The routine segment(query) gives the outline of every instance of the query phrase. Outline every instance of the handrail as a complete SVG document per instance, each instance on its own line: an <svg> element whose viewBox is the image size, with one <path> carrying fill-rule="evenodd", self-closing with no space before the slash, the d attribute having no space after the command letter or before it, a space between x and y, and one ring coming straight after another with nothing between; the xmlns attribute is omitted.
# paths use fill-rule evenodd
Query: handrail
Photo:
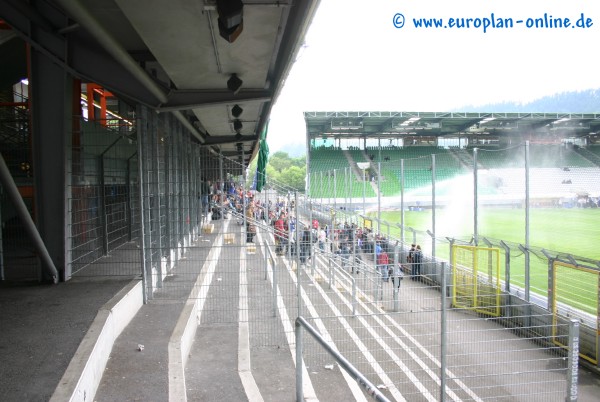
<svg viewBox="0 0 600 402"><path fill-rule="evenodd" d="M330 345L302 316L298 316L295 322L296 352L296 401L304 401L302 381L303 358L302 360L303 349L302 334L301 330L303 326L309 334L324 348L345 371L349 373L366 392L370 396L376 401L385 402L391 401L372 383L341 354Z"/></svg>

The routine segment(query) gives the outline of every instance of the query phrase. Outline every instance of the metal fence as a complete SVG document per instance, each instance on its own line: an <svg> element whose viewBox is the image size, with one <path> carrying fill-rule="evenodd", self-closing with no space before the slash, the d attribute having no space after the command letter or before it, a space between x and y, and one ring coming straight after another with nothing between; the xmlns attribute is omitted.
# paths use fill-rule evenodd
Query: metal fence
<svg viewBox="0 0 600 402"><path fill-rule="evenodd" d="M549 311L557 298L554 288L585 295L585 301L580 297L563 298L560 302L565 316L574 316L581 320L583 331L595 356L598 352L598 343L595 336L599 329L597 309L600 293L593 278L586 282L566 275L552 278L552 266L557 260L569 264L583 272L598 273L600 265L593 241L600 194L600 169L586 154L585 150L571 144L532 144L525 142L500 147L484 145L478 148L441 148L428 146L386 147L364 150L310 149L309 192L317 197L314 201L330 205L338 216L341 211L358 213L362 225L373 228L384 237L397 239L402 244L420 244L428 258L445 260L471 284L476 284L471 262L465 272L453 259L452 250L459 246L485 247L497 250L500 271L495 279L500 281L490 290L496 299L499 292L508 296L501 303L512 304L510 296ZM510 313L512 309L501 309Z"/></svg>
<svg viewBox="0 0 600 402"><path fill-rule="evenodd" d="M247 325L253 348L272 347L295 351L294 321L301 316L388 397L397 400L473 400L494 399L531 400L534 395L544 395L543 400L562 400L570 393L569 352L577 349L580 339L573 322L559 309L551 310L548 295L537 297L529 269L514 267L521 261L528 268L530 254L539 255L548 263L563 256L519 243L497 240L474 231L476 236L440 236L442 221L432 217L432 226L415 228L389 223L380 215L387 201L403 210L430 208L433 213L437 207L454 199L451 192L438 199L436 157L418 156L418 162L399 161L397 172L378 165L372 178L355 186L348 176L340 181L336 170L327 175L330 184L320 183L321 191L333 193L333 197L310 198L280 183L270 182L262 192L254 192L238 161L192 141L178 121L140 107L131 126L116 129L87 122L82 123L79 147L72 154L70 177L69 265L72 276L139 276L143 277L146 303L180 303L188 299L199 305L197 323L224 331L237 331L238 325ZM451 302L453 289L451 248L459 243L499 248L497 263L502 267L498 308L502 314L491 316ZM302 350L309 380L317 384L336 379L353 389L352 379L340 372L328 353L324 353L316 341L306 339ZM394 182L382 183L382 176L396 174L402 179L410 167L419 174L412 185L416 191L426 180L421 173L432 176L425 195L404 195L405 183L400 179L400 200L393 199ZM372 214L360 191L368 185L376 196L370 199ZM560 271L556 287L560 303L566 302ZM411 243L424 245L418 260L411 253ZM585 344L585 353L592 356L597 346ZM582 334L595 329L582 322ZM457 169L464 169L452 156ZM474 229L478 215L473 213Z"/></svg>

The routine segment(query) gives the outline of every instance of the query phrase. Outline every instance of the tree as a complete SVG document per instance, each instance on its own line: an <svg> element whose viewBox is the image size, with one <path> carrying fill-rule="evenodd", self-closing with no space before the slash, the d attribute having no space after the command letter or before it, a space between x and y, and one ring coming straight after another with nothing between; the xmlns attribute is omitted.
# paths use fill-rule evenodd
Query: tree
<svg viewBox="0 0 600 402"><path fill-rule="evenodd" d="M285 186L303 192L305 191L306 163L305 156L294 158L290 158L286 152L281 151L274 154L270 157L266 168L267 186ZM249 189L253 185L257 167L257 157L250 164L248 168L247 185Z"/></svg>
<svg viewBox="0 0 600 402"><path fill-rule="evenodd" d="M277 172L282 173L286 169L292 166L292 161L289 157L289 155L285 152L280 151L273 154L269 159L269 163Z"/></svg>
<svg viewBox="0 0 600 402"><path fill-rule="evenodd" d="M301 168L296 166L292 166L285 170L281 174L281 181L288 186L301 192L305 192L305 189L306 165Z"/></svg>

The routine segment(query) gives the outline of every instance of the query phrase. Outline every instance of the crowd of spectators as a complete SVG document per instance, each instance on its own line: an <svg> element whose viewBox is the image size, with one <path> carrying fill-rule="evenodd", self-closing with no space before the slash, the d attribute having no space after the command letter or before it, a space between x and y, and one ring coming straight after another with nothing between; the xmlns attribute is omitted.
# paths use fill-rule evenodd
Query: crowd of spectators
<svg viewBox="0 0 600 402"><path fill-rule="evenodd" d="M333 229L327 224L323 225L316 219L309 223L298 222L294 214L294 202L289 197L279 196L275 201L269 200L268 204L254 195L253 190L245 190L232 182L219 184L203 180L201 191L203 214L213 220L228 219L231 213L237 217L239 225L246 223L246 242L253 242L256 231L256 223L260 221L273 228L277 256L289 253L294 256L298 253L300 262L304 264L310 260L313 247L321 252L329 252L339 256L342 267L358 273L361 260L370 259L374 263L384 282L398 278L405 270L414 279L421 277L422 254L420 246L413 244L406 257L406 261L394 266L393 254L398 242L392 243L385 235L375 233L370 227L360 227L353 223L346 222L338 225Z"/></svg>

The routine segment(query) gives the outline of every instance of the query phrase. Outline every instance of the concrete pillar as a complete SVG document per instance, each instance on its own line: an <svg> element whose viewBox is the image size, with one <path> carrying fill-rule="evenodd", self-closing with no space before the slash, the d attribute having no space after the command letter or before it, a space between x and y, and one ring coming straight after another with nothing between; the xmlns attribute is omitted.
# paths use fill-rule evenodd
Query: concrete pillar
<svg viewBox="0 0 600 402"><path fill-rule="evenodd" d="M66 260L70 249L70 235L68 231L70 219L68 212L70 172L72 124L73 80L63 69L35 50L31 50L30 57L31 69L30 86L32 125L32 145L35 198L35 217L37 228L60 275L60 280L68 280L71 276L70 261ZM42 272L47 272L46 266ZM44 274L43 279L49 279Z"/></svg>

